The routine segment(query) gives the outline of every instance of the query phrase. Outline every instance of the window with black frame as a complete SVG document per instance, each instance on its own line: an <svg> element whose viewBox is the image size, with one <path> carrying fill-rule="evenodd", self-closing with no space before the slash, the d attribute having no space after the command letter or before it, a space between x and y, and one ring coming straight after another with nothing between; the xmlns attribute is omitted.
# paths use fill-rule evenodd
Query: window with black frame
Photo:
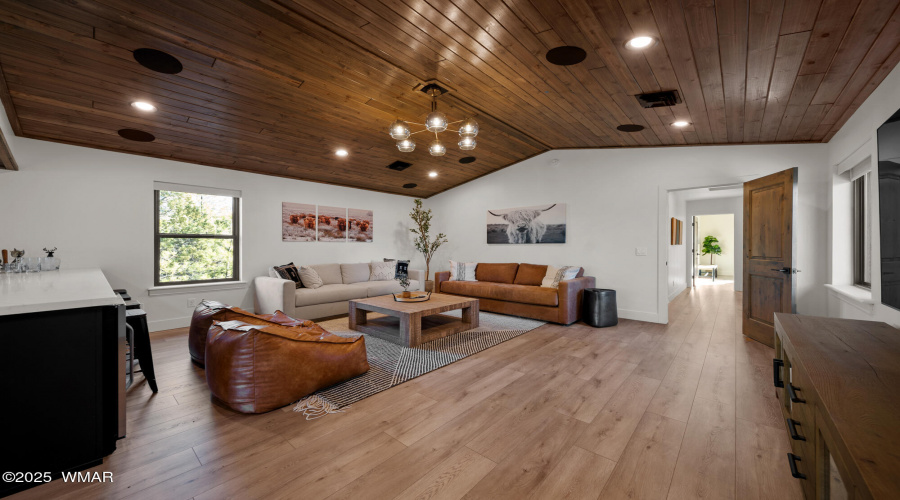
<svg viewBox="0 0 900 500"><path fill-rule="evenodd" d="M853 232L853 277L855 285L866 288L871 288L871 238L868 189L869 181L869 172L856 177L852 182Z"/></svg>
<svg viewBox="0 0 900 500"><path fill-rule="evenodd" d="M239 280L240 193L219 189L156 183L154 194L155 216L155 286L224 282Z"/></svg>

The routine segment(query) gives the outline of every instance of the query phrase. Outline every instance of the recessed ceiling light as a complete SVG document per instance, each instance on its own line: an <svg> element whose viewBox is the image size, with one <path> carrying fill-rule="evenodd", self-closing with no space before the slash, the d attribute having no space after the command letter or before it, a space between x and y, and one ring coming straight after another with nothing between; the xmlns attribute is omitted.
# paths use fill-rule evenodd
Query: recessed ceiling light
<svg viewBox="0 0 900 500"><path fill-rule="evenodd" d="M690 123L686 121L676 121L671 124L672 126L682 128L680 127L685 127L689 125L690 125Z"/></svg>
<svg viewBox="0 0 900 500"><path fill-rule="evenodd" d="M434 171L433 171L428 174L428 175L430 178L434 178L438 177L438 173Z"/></svg>
<svg viewBox="0 0 900 500"><path fill-rule="evenodd" d="M335 151L335 154L340 157L345 157L349 155L349 152L345 149L339 149Z"/></svg>
<svg viewBox="0 0 900 500"><path fill-rule="evenodd" d="M638 50L644 49L654 45L659 41L656 38L648 36L639 36L628 40L625 44L626 48Z"/></svg>
<svg viewBox="0 0 900 500"><path fill-rule="evenodd" d="M136 101L131 103L131 106L141 111L152 112L157 110L157 107L147 102L143 101Z"/></svg>

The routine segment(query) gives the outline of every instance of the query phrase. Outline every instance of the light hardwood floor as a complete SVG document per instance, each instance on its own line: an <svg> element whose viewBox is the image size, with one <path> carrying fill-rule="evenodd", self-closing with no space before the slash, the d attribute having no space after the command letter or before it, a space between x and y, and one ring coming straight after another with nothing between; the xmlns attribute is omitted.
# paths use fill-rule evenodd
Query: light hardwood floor
<svg viewBox="0 0 900 500"><path fill-rule="evenodd" d="M12 498L143 498L156 500L245 498L418 499L630 498L782 499L803 498L797 481L790 476L785 456L789 443L771 383L772 349L741 337L741 297L724 284L683 292L670 306L670 324L660 325L622 320L616 328L594 329L581 324L566 327L549 324L505 343L360 402L344 412L309 422L288 408L261 415L241 415L211 403L202 371L189 362L186 328L152 335L160 392L153 396L142 379L128 392L128 436L98 470L114 472L114 484L66 484L58 481L21 493Z"/></svg>

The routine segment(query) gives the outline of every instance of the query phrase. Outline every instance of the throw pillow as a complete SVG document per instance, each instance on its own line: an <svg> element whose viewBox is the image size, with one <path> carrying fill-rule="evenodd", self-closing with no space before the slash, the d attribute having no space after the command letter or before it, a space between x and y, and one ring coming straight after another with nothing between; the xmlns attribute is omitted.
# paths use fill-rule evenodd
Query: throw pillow
<svg viewBox="0 0 900 500"><path fill-rule="evenodd" d="M282 279L281 278L281 277L277 271L275 270L274 266L270 266L267 270L268 272L268 276L272 278Z"/></svg>
<svg viewBox="0 0 900 500"><path fill-rule="evenodd" d="M370 264L370 272L369 281L387 281L394 280L396 275L396 261L381 262L373 261Z"/></svg>
<svg viewBox="0 0 900 500"><path fill-rule="evenodd" d="M394 278L397 279L404 275L408 275L408 268L410 261L408 260L401 260L385 258L384 259L385 262L397 262L397 265Z"/></svg>
<svg viewBox="0 0 900 500"><path fill-rule="evenodd" d="M315 269L307 266L302 266L299 270L301 281L304 287L315 289L320 287L323 285L323 281L319 276Z"/></svg>
<svg viewBox="0 0 900 500"><path fill-rule="evenodd" d="M471 262L467 263L454 261L450 260L450 281L476 281L475 274L477 263Z"/></svg>
<svg viewBox="0 0 900 500"><path fill-rule="evenodd" d="M547 272L540 286L544 287L557 289L560 281L569 280L574 279L581 268L577 266L551 266L553 265L547 267Z"/></svg>
<svg viewBox="0 0 900 500"><path fill-rule="evenodd" d="M299 288L303 287L300 276L299 271L293 262L280 266L275 266L274 269L280 278L293 281L295 284L295 288Z"/></svg>

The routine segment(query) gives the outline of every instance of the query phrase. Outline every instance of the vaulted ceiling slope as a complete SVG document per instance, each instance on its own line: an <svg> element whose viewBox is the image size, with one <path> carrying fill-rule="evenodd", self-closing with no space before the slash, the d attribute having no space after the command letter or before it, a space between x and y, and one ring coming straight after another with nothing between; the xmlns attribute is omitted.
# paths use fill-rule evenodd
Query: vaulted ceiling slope
<svg viewBox="0 0 900 500"><path fill-rule="evenodd" d="M900 59L900 0L209 0L0 0L0 93L16 135L300 179L426 197L552 148L563 148L828 141ZM430 99L414 88L433 78L453 90L438 105L453 120L473 115L481 125L474 163L458 163L466 155L447 132L448 155L431 158L421 138L414 153L399 153L386 131L394 119L422 122ZM155 48L176 56L185 68L178 74L156 73L134 62L134 49ZM564 44L585 48L588 58L573 66L553 66L545 57L547 50ZM678 89L683 103L671 107L644 109L635 94ZM636 34L658 37L659 43L641 52L624 48L625 42ZM153 133L154 142L130 142L116 133L125 127ZM138 99L153 102L159 111L144 114L129 105ZM402 173L386 168L395 159L414 164ZM644 125L638 134L617 131L619 124ZM670 126L677 119L692 123L682 130ZM345 159L333 155L339 147L351 152Z"/></svg>

